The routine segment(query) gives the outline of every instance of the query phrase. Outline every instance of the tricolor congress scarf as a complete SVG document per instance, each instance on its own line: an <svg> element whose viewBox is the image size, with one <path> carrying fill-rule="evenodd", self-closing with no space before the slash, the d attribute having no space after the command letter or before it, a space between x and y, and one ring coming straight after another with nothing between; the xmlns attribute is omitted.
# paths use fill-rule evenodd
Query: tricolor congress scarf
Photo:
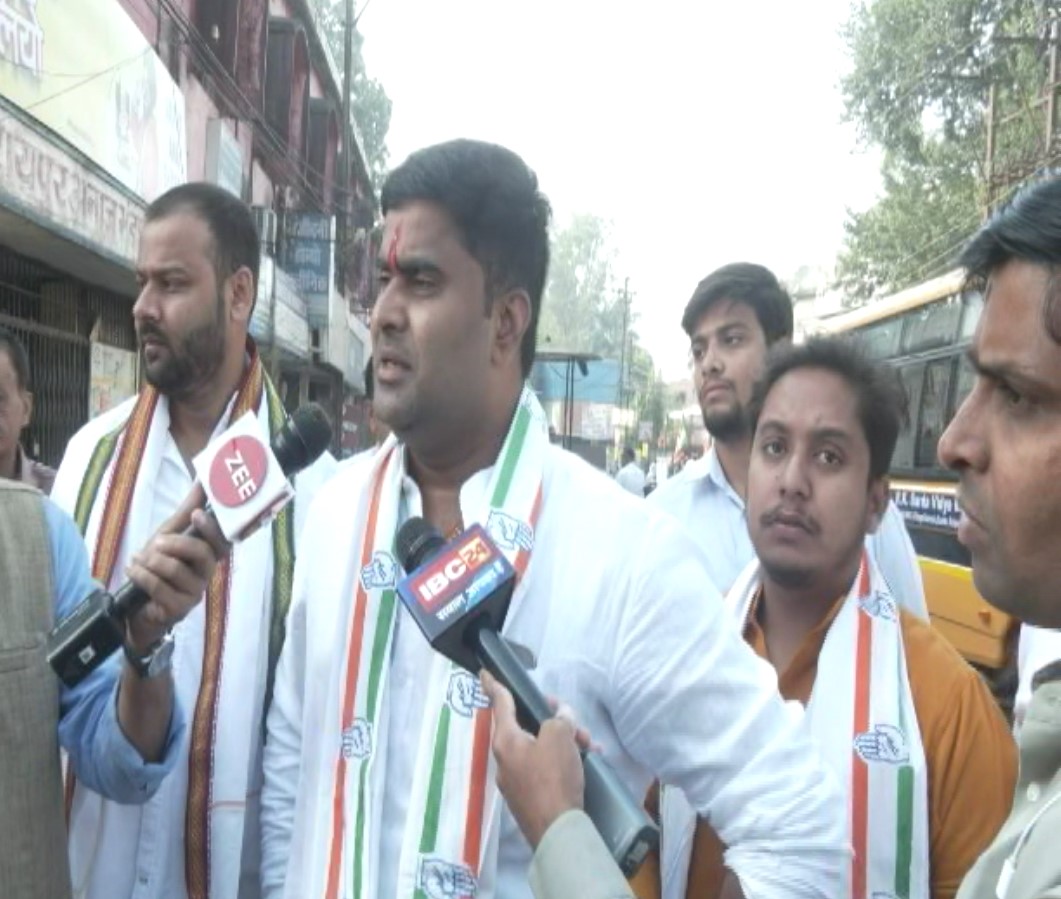
<svg viewBox="0 0 1061 899"><path fill-rule="evenodd" d="M927 765L909 683L898 605L878 570L864 551L860 568L845 602L830 627L820 653L814 686L805 717L821 754L847 787L850 804L850 836L854 852L851 870L851 899L930 899L928 788ZM758 560L743 572L725 599L743 631L761 583Z"/></svg>
<svg viewBox="0 0 1061 899"><path fill-rule="evenodd" d="M372 899L377 895L382 803L388 748L386 690L397 605L395 587L402 574L392 551L400 516L404 450L391 437L374 460L370 483L357 508L359 542L350 564L358 565L352 595L340 620L345 621L338 671L328 692L333 733L323 734L320 763L326 773L322 793L310 802L314 834L307 879L291 895L348 899ZM486 895L496 869L496 826L500 809L490 768L490 709L473 676L434 653L430 670L425 672L426 710L420 733L393 735L393 740L416 741L417 774L412 787L397 881L398 899L453 899ZM511 604L514 610L527 590L526 573L541 505L544 458L548 443L544 414L532 393L525 386L491 478L484 507L471 517L483 524L521 577Z"/></svg>

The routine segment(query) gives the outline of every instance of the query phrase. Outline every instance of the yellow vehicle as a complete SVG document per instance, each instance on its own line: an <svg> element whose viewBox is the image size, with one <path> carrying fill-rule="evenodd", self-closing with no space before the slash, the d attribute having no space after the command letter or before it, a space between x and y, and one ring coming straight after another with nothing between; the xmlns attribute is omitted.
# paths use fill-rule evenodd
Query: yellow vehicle
<svg viewBox="0 0 1061 899"><path fill-rule="evenodd" d="M1017 627L1014 621L981 598L972 584L969 553L957 540L956 476L940 467L936 452L939 438L974 382L974 372L964 359L983 306L981 294L963 289L963 272L955 271L823 322L826 332L853 335L873 359L887 362L898 370L909 402L909 426L901 433L893 459L891 475L892 496L904 517L920 561L928 607L934 624L968 661L988 674L1004 706L1011 702L1015 683Z"/></svg>

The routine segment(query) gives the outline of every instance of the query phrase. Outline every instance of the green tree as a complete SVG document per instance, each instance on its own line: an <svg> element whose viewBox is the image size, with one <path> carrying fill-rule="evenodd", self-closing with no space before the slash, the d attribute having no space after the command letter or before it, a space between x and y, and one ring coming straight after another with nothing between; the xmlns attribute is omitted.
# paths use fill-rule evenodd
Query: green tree
<svg viewBox="0 0 1061 899"><path fill-rule="evenodd" d="M390 123L392 104L382 84L367 73L362 51L364 38L354 25L353 33L353 49L351 69L351 113L360 136L361 149L374 186L378 191L387 173L389 158L386 141ZM346 0L315 0L319 27L342 77L345 47Z"/></svg>
<svg viewBox="0 0 1061 899"><path fill-rule="evenodd" d="M846 287L849 303L856 304L866 301L881 289L892 290L930 277L952 266L956 246L976 227L980 217L980 186L976 175L968 166L957 163L951 166L937 162L936 158L956 149L952 144L934 143L927 147L928 161L920 164L909 163L894 155L887 153L882 169L884 189L881 200L864 212L850 212L845 225L845 244L837 260L837 278Z"/></svg>
<svg viewBox="0 0 1061 899"><path fill-rule="evenodd" d="M615 253L608 225L595 215L581 214L574 217L568 225L553 235L550 266L539 327L539 344L559 349L595 353L607 358L619 359L622 354L625 301L615 273ZM627 324L628 334L633 332L633 313Z"/></svg>
<svg viewBox="0 0 1061 899"><path fill-rule="evenodd" d="M838 277L858 301L881 289L893 289L948 268L962 239L974 230L990 197L985 181L985 108L991 84L996 90L995 118L1002 123L996 133L995 170L1013 176L1042 156L1042 115L1031 107L1046 77L1043 7L1039 0L874 0L856 5L844 30L853 65L841 83L848 118L857 125L862 140L884 150L882 197L869 211L848 213L845 245L837 262Z"/></svg>
<svg viewBox="0 0 1061 899"><path fill-rule="evenodd" d="M631 392L630 407L635 410L635 423L648 422L651 426L650 445L654 447L656 440L665 428L667 408L664 383L660 372L655 368L652 357L640 347L635 346L629 375Z"/></svg>
<svg viewBox="0 0 1061 899"><path fill-rule="evenodd" d="M644 421L652 422L652 441L662 432L666 419L665 389L651 356L640 344L636 326L638 318L624 284L616 273L616 256L609 225L593 214L579 214L552 236L550 270L541 313L538 344L541 349L594 353L605 359L622 360L624 369L616 404L634 410L634 430L627 436L631 441L637 437L637 423Z"/></svg>

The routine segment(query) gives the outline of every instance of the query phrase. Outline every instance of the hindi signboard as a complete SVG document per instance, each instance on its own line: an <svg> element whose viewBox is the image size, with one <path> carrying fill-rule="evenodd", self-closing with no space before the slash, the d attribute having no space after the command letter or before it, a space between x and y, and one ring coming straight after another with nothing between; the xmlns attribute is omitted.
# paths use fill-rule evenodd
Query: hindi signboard
<svg viewBox="0 0 1061 899"><path fill-rule="evenodd" d="M170 187L186 180L185 100L179 88L142 33L117 0L0 0L0 95L50 129L144 200L150 201Z"/></svg>
<svg viewBox="0 0 1061 899"><path fill-rule="evenodd" d="M290 212L285 215L283 268L297 281L299 290L306 303L307 317L311 328L326 328L329 323L331 285L335 276L335 221L333 217L313 212Z"/></svg>

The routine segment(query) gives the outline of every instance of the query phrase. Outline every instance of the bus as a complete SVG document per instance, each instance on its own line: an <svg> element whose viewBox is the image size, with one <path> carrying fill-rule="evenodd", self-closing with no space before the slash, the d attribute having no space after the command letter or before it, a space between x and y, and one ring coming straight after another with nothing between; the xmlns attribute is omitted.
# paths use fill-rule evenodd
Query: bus
<svg viewBox="0 0 1061 899"><path fill-rule="evenodd" d="M986 675L1002 704L1008 708L1016 685L1018 623L980 598L972 582L969 553L957 540L956 476L941 466L936 455L939 438L973 384L974 374L965 357L983 307L981 293L966 289L962 271L954 271L888 297L821 322L825 333L851 335L871 358L895 367L908 397L909 425L899 436L891 467L892 498L903 515L919 559L931 621L967 660Z"/></svg>

